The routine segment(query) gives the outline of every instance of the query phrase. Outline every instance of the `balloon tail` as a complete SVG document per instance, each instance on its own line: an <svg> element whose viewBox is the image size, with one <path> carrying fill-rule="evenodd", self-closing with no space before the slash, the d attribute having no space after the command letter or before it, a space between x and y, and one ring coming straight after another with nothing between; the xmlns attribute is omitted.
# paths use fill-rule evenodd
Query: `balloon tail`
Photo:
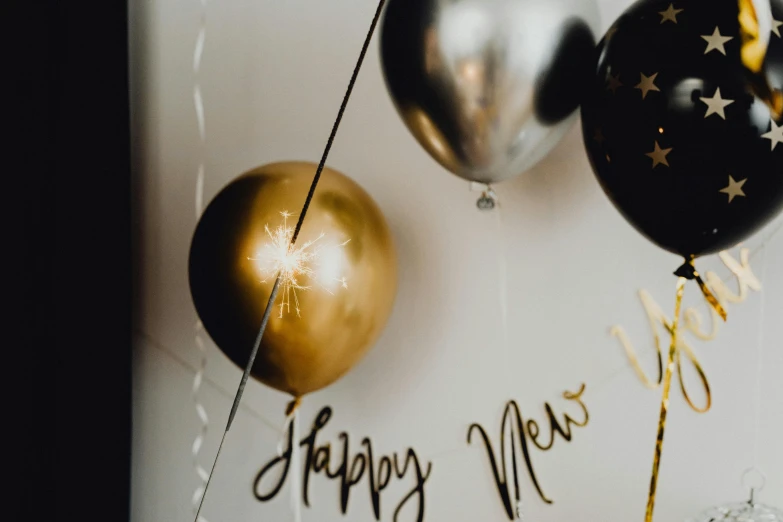
<svg viewBox="0 0 783 522"><path fill-rule="evenodd" d="M675 310L672 321L671 340L663 382L663 390L659 420L653 465L647 504L645 522L652 522L659 470L666 420L668 411L669 399L672 377L675 365L675 357L677 350L677 344L678 326L685 284L687 278L680 275L677 280Z"/></svg>

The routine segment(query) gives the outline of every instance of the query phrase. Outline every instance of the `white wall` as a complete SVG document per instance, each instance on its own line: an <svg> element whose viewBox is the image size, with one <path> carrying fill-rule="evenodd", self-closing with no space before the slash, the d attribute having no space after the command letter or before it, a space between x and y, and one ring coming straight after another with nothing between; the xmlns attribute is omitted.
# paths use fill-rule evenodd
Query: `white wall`
<svg viewBox="0 0 783 522"><path fill-rule="evenodd" d="M667 312L672 306L677 259L649 244L625 223L601 192L588 166L577 125L548 159L526 175L498 187L504 206L502 239L509 258L510 353L503 351L496 265L501 238L494 215L479 214L464 183L435 164L406 132L385 92L376 45L372 46L328 164L356 179L379 203L392 227L399 250L400 284L395 310L379 343L349 375L328 389L305 398L301 419L306 428L323 405L332 405L335 414L319 438L339 454L338 431L350 432L353 455L362 437L371 436L376 453L402 452L410 446L434 467L426 486L426 521L505 520L482 446L464 442L469 423L482 421L495 441L504 402L515 397L525 414L544 422L544 401L560 411L567 406L560 393L585 385L591 424L575 431L571 444L559 439L550 453L532 453L540 484L555 503L544 505L525 474L520 475L527 520L628 521L643 518L658 412L659 392L643 388L609 329L614 323L625 326L652 372L652 338L636 291L646 287ZM193 99L192 50L199 26L200 2L193 0L137 0L131 1L133 106L137 183L136 211L139 261L134 413L133 519L138 522L187 522L192 520L191 496L197 484L190 449L200 425L189 393L200 355L194 344L195 315L187 284L186 257L195 223L194 196L200 149ZM235 176L256 165L279 160L318 160L376 3L365 0L213 1L207 4L207 38L201 74L207 134L205 202ZM740 483L742 471L753 464L754 386L761 295L766 296L760 459L769 482L760 499L783 506L783 259L783 231L768 244L763 294L753 292L745 303L729 306L730 319L715 341L693 343L712 385L714 405L709 414L695 414L674 389L655 519L677 521L715 503L746 498ZM282 426L285 396L251 382L203 510L209 522L290 519L287 490L267 505L254 500L251 490L256 472L273 456ZM210 416L210 428L199 460L206 467L215 453L240 373L206 337L208 364L200 398ZM373 521L366 481L353 489L347 516L338 514L339 485L319 475L311 479L311 509L304 509L304 520ZM383 518L386 522L409 484L398 484L383 493ZM626 0L601 0L604 28L624 7ZM705 259L701 266L728 275L717 259ZM689 304L699 304L696 286L688 285ZM774 224L747 243L753 249ZM762 254L751 261L760 275Z"/></svg>

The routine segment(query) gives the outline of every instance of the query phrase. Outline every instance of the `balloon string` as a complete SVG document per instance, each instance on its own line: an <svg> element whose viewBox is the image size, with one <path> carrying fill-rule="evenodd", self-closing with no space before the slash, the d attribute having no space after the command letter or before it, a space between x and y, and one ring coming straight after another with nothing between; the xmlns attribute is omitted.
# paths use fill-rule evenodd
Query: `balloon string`
<svg viewBox="0 0 783 522"><path fill-rule="evenodd" d="M288 439L288 430L292 427L292 423L295 415L301 403L301 399L297 398L289 403L286 409L286 415L283 427L277 448L277 455L282 457L284 453L284 445Z"/></svg>
<svg viewBox="0 0 783 522"><path fill-rule="evenodd" d="M289 251L291 250L297 239L322 173L352 92L386 0L379 0L376 10L351 77L317 169L312 181L289 244ZM282 275L278 272L262 318L260 327L236 393L223 436L222 438L197 511L195 520L197 521L223 445L237 411L260 345L279 290Z"/></svg>
<svg viewBox="0 0 783 522"><path fill-rule="evenodd" d="M498 290L499 304L501 315L501 324L503 339L503 350L506 360L505 369L508 392L511 395L513 388L513 375L511 371L509 344L508 313L508 294L507 259L504 236L504 230L501 205L496 200L496 213L498 245L497 251L498 259Z"/></svg>
<svg viewBox="0 0 783 522"><path fill-rule="evenodd" d="M507 257L504 236L504 229L502 215L502 208L499 201L493 197L497 226L498 248L498 281L499 301L501 316L501 324L503 339L504 369L509 396L513 395L513 376L510 358L509 332L508 325L508 296ZM511 454L510 470L507 463L505 471L507 477L510 471L514 479L515 518L522 519L522 504L519 483L517 474L516 449L513 431L512 429L510 434Z"/></svg>
<svg viewBox="0 0 783 522"><path fill-rule="evenodd" d="M302 522L301 506L302 490L301 475L302 471L301 464L301 449L299 441L299 409L295 408L291 414L292 416L291 426L292 432L292 443L291 464L293 472L291 476L291 507L294 517L294 522Z"/></svg>
<svg viewBox="0 0 783 522"><path fill-rule="evenodd" d="M302 471L301 466L301 451L299 437L299 411L300 399L295 399L287 406L285 421L283 431L277 447L277 455L282 458L284 454L284 443L290 440L291 448L290 460L292 472L291 476L290 501L290 506L294 515L294 522L301 522L301 508L302 488L300 475Z"/></svg>
<svg viewBox="0 0 783 522"><path fill-rule="evenodd" d="M277 455L282 458L284 454L284 446L288 439L288 431L292 428L292 424L294 417L295 411L287 415L284 422L282 431L277 447Z"/></svg>
<svg viewBox="0 0 783 522"><path fill-rule="evenodd" d="M760 297L757 348L757 361L754 398L754 441L753 462L754 468L758 469L759 465L759 446L760 432L762 383L764 363L764 327L766 295L763 292ZM765 246L762 260L761 281L766 282L767 255Z"/></svg>
<svg viewBox="0 0 783 522"><path fill-rule="evenodd" d="M671 340L663 383L663 390L658 427L653 466L647 505L645 522L652 522L653 513L659 470L666 420L669 403L669 397L677 347L678 326L686 278L682 276L677 279L675 309L672 321Z"/></svg>

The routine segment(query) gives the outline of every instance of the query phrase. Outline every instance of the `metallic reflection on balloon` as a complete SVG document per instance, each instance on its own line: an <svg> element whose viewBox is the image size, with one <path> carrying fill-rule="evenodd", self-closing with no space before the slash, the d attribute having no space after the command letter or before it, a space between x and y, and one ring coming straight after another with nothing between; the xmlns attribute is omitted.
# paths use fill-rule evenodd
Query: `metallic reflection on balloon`
<svg viewBox="0 0 783 522"><path fill-rule="evenodd" d="M396 291L397 271L395 250L388 226L378 206L360 186L339 172L325 168L293 252L287 250L292 215L280 212L301 208L317 165L303 162L286 162L267 165L246 173L230 183L209 204L198 225L191 245L189 271L190 287L196 309L206 329L219 348L240 368L246 364L278 270L283 269L283 285L276 304L281 308L271 317L251 374L256 380L297 397L330 385L359 361L379 336L391 311Z"/></svg>
<svg viewBox="0 0 783 522"><path fill-rule="evenodd" d="M444 167L464 179L486 183L498 182L520 174L542 159L558 142L573 122L584 79L590 76L599 13L593 0L390 0L384 16L380 45L383 70L389 93L409 130L428 153Z"/></svg>

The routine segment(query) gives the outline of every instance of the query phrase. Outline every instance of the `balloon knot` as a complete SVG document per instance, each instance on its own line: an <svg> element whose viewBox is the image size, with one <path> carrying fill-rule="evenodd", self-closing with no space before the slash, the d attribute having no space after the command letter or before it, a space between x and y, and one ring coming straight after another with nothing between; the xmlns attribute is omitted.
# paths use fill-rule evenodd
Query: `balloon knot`
<svg viewBox="0 0 783 522"><path fill-rule="evenodd" d="M706 300L709 304L725 322L727 318L727 313L717 298L712 292L696 270L693 256L689 259L686 258L686 262L673 273L677 276L690 280L696 280Z"/></svg>
<svg viewBox="0 0 783 522"><path fill-rule="evenodd" d="M693 260L688 260L673 273L679 277L683 277L689 280L693 280L698 277Z"/></svg>
<svg viewBox="0 0 783 522"><path fill-rule="evenodd" d="M289 416L297 410L300 405L301 401L302 400L298 397L297 397L288 404L286 408L286 416Z"/></svg>

